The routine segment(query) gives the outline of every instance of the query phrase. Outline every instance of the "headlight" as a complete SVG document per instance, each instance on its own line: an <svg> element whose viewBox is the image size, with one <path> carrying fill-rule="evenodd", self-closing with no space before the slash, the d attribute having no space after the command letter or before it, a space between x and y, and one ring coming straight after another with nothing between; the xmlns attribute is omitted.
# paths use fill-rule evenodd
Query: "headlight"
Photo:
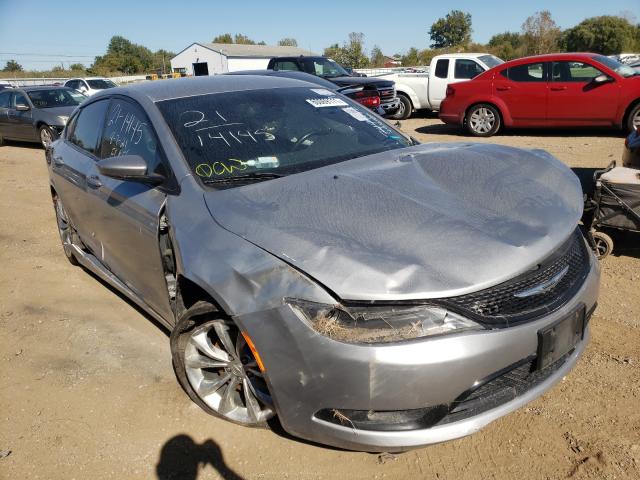
<svg viewBox="0 0 640 480"><path fill-rule="evenodd" d="M57 119L65 125L66 125L67 121L69 117L67 116L57 116Z"/></svg>
<svg viewBox="0 0 640 480"><path fill-rule="evenodd" d="M463 331L485 329L481 325L441 307L425 305L413 306L347 307L340 305L328 305L294 299L286 299L287 304L291 306L296 315L319 333L336 340L351 343L386 343Z"/></svg>

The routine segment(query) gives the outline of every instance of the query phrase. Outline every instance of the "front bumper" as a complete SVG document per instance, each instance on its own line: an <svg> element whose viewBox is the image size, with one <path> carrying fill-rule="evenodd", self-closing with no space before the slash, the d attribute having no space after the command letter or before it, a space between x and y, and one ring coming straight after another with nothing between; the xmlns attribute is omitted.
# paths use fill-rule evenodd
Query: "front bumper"
<svg viewBox="0 0 640 480"><path fill-rule="evenodd" d="M575 349L553 373L527 391L508 401L474 416L432 427L398 431L362 430L316 417L318 411L330 409L389 411L418 409L430 406L448 405L479 382L504 369L536 354L539 330L564 317L583 303L589 312L596 305L599 288L599 265L590 254L590 270L587 278L577 294L564 306L545 317L518 326L489 331L471 332L386 345L357 345L341 343L320 335L305 324L286 306L236 318L241 327L249 333L264 361L269 385L280 421L284 429L291 434L309 440L342 448L369 451L397 451L450 440L471 434L494 420L511 412L536 398L549 389L572 369L586 346L588 331Z"/></svg>

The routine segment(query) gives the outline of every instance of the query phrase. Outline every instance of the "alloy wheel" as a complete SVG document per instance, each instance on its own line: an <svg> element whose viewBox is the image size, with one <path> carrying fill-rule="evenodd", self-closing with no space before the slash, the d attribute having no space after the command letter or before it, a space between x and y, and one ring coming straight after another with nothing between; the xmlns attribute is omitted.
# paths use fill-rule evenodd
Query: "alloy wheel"
<svg viewBox="0 0 640 480"><path fill-rule="evenodd" d="M634 116L633 115L632 123L632 127L636 129L640 129L640 109L637 109Z"/></svg>
<svg viewBox="0 0 640 480"><path fill-rule="evenodd" d="M494 126L496 122L496 117L494 113L489 109L485 107L481 107L474 110L471 114L469 118L469 123L472 130L480 134L485 134L491 131Z"/></svg>
<svg viewBox="0 0 640 480"><path fill-rule="evenodd" d="M271 398L263 375L244 337L233 323L222 320L213 320L200 325L192 331L184 351L184 366L189 383L200 399L210 408L224 418L246 425L258 424L267 420L274 415Z"/></svg>
<svg viewBox="0 0 640 480"><path fill-rule="evenodd" d="M73 243L74 231L70 224L65 210L61 202L56 196L53 200L56 217L57 225L63 248L65 254L69 260L74 265L78 265L77 261L73 253Z"/></svg>
<svg viewBox="0 0 640 480"><path fill-rule="evenodd" d="M53 137L51 131L48 127L45 126L40 129L40 139L43 146L43 147L48 148L52 142L53 141Z"/></svg>

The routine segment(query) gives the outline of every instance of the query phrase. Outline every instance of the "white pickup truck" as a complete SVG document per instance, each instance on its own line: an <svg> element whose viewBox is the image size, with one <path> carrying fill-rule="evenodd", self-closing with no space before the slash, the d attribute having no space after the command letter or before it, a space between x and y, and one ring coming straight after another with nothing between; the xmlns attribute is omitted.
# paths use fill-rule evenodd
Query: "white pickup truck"
<svg viewBox="0 0 640 480"><path fill-rule="evenodd" d="M461 53L459 54L446 54L437 56L432 59L429 69L426 73L414 73L394 72L375 76L394 81L397 94L401 101L401 105L398 111L389 118L395 119L407 119L414 111L424 109L435 111L439 110L440 104L446 95L446 89L448 84L472 79L481 73L504 62L499 58L487 53Z"/></svg>

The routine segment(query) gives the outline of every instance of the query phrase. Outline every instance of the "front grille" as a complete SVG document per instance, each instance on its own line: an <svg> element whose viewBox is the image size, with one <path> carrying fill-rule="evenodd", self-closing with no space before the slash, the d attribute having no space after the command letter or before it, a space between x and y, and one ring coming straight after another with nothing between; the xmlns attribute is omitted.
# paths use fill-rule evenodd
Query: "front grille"
<svg viewBox="0 0 640 480"><path fill-rule="evenodd" d="M395 88L390 88L386 89L378 89L381 101L381 103L387 103L393 101L393 100L396 96Z"/></svg>
<svg viewBox="0 0 640 480"><path fill-rule="evenodd" d="M534 270L525 273L508 281L481 291L456 297L452 297L439 301L450 308L479 322L494 327L508 327L550 313L561 306L574 295L583 283L589 271L589 257L581 232L577 229L569 239L553 254L545 260ZM556 279L565 269L566 271L556 284L544 291L524 297L516 296Z"/></svg>

